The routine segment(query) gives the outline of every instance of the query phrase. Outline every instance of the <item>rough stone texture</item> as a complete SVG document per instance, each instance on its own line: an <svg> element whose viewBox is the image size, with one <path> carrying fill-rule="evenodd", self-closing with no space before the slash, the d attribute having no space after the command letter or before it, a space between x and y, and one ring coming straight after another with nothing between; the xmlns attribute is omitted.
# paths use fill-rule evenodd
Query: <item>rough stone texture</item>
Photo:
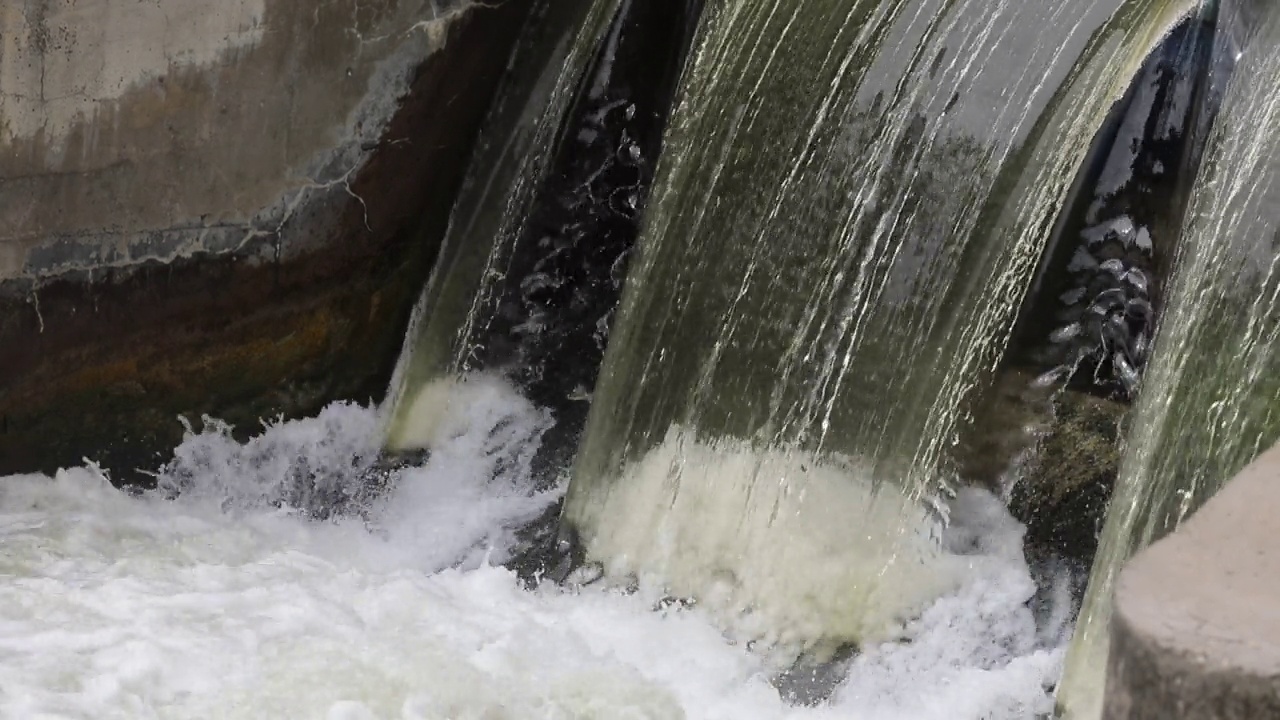
<svg viewBox="0 0 1280 720"><path fill-rule="evenodd" d="M401 344L408 314L435 255L476 134L531 2L477 3L446 0L162 0L122 3L111 0L19 0L0 7L0 475L77 464L87 455L123 476L136 468L153 468L182 434L177 415L212 414L253 431L260 416L309 414L331 399L380 397Z"/></svg>
<svg viewBox="0 0 1280 720"><path fill-rule="evenodd" d="M1104 712L1105 720L1257 720L1280 717L1280 526L1280 446L1259 458L1176 532L1142 552L1123 570L1118 583Z"/></svg>

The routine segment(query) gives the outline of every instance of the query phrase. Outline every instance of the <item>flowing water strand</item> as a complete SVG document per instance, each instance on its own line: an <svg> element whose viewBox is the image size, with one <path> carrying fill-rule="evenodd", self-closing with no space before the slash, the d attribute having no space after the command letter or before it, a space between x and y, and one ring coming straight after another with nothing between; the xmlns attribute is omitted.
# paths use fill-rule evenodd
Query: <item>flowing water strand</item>
<svg viewBox="0 0 1280 720"><path fill-rule="evenodd" d="M1101 711L1112 594L1121 567L1136 551L1172 531L1237 472L1280 437L1280 210L1280 51L1280 8L1261 9L1256 34L1245 48L1228 90L1191 203L1182 255L1177 259L1170 285L1168 307L1155 344L1153 365L1147 376L1128 447L1094 567L1060 700L1069 718L1099 718Z"/></svg>
<svg viewBox="0 0 1280 720"><path fill-rule="evenodd" d="M1001 2L918 0L866 2L736 0L708 6L686 71L635 262L609 347L584 444L576 462L565 518L579 531L588 551L616 573L645 575L676 594L700 596L737 583L725 613L796 621L761 635L810 643L837 627L836 640L872 640L894 632L932 596L959 581L937 557L937 512L950 488L949 454L970 390L995 369L1044 243L1091 141L1151 49L1190 7L1184 2ZM810 567L788 528L809 522L836 537ZM823 610L800 619L783 599L802 595ZM709 555L680 552L673 537L707 548ZM855 598L866 598L864 617L857 617ZM862 568L828 575L821 567Z"/></svg>
<svg viewBox="0 0 1280 720"><path fill-rule="evenodd" d="M387 399L387 446L392 450L422 447L412 419L422 415L418 392L440 378L455 377L467 372L474 348L470 343L493 318L485 312L501 289L505 270L554 149L556 136L582 73L616 9L618 0L558 0L544 4L541 23L531 23L513 57L512 69L487 120L458 203L453 212L442 252L413 314Z"/></svg>

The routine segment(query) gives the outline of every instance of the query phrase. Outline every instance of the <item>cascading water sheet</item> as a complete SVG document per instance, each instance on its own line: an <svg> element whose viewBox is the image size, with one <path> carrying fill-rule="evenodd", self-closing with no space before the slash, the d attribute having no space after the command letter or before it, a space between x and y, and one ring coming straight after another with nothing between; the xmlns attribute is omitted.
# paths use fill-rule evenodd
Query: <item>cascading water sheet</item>
<svg viewBox="0 0 1280 720"><path fill-rule="evenodd" d="M570 106L578 81L620 0L558 0L544 4L539 13L543 20L531 26L514 55L510 74L487 121L458 204L454 209L443 251L415 309L387 398L386 445L391 450L420 449L428 445L435 420L451 411L450 404L467 391L450 387L467 371L476 327L492 320L484 315L492 309L494 295L501 292L507 266L552 155L564 112Z"/></svg>
<svg viewBox="0 0 1280 720"><path fill-rule="evenodd" d="M967 563L934 562L934 502L949 492L948 450L961 423L965 398L999 360L1020 299L1078 168L1095 134L1156 41L1187 11L1187 2L934 1L728 0L707 7L668 136L663 161L567 500L566 519L613 576L641 575L681 595L722 598L748 634L805 643L873 640L954 581ZM795 530L822 543L801 545Z"/></svg>
<svg viewBox="0 0 1280 720"><path fill-rule="evenodd" d="M1241 8L1224 5L1224 25L1253 25L1257 32L1244 47L1213 132L1201 174L1192 195L1182 251L1172 273L1166 309L1144 386L1079 622L1059 701L1069 719L1099 718L1105 677L1111 597L1120 568L1135 552L1173 530L1251 460L1280 439L1280 227L1280 31L1280 6L1243 3ZM1254 9L1259 12L1246 18L1231 13Z"/></svg>
<svg viewBox="0 0 1280 720"><path fill-rule="evenodd" d="M421 321L412 331L406 371L391 401L390 450L429 448L431 418L446 412L451 386L476 371L501 371L517 382L527 397L556 416L534 470L543 484L555 484L569 465L579 440L660 149L663 130L702 0L594 0L564 42L570 45L563 68L551 56L540 82L555 85L548 93L530 92L524 117L514 127L530 133L531 141L498 146L499 174L487 169L493 150L477 158L475 173L487 181L467 188L448 241L452 259L442 263L418 310ZM513 127L505 112L496 112L486 137L499 143ZM514 68L513 95L532 80Z"/></svg>

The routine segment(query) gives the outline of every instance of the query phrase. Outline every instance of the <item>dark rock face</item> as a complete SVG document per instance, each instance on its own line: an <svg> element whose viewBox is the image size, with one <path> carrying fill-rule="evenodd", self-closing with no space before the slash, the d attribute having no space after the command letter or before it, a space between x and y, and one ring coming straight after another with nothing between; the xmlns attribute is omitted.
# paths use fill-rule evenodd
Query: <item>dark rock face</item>
<svg viewBox="0 0 1280 720"><path fill-rule="evenodd" d="M124 129L93 148L97 168L63 173L52 160L32 166L32 157L52 157L47 138L0 137L0 217L10 221L10 236L0 235L0 256L26 256L15 276L0 275L0 475L77 465L86 457L100 462L118 482L145 481L135 470L156 468L183 435L178 416L213 415L252 433L262 417L310 415L337 398L364 401L381 397L401 346L409 312L435 257L475 136L530 2L510 0L496 7L408 2L338 3L323 12L308 3L272 0L260 21L269 29L255 46L230 53L209 68L180 68L109 103ZM39 206L43 219L22 225L15 196ZM294 92L291 83L307 91L276 108L275 95ZM68 218L44 217L56 195ZM82 117L68 144L95 129ZM364 79L364 85L338 87L341 77ZM112 152L130 173L111 168ZM224 186L207 178L230 174ZM151 204L148 192L166 197Z"/></svg>
<svg viewBox="0 0 1280 720"><path fill-rule="evenodd" d="M1120 438L1126 408L1119 403L1083 393L1066 392L1054 397L1053 421L1024 477L1011 489L1010 508L1015 517L1027 525L1028 536L1039 545L1065 556L1092 557L1096 549L1108 503L1114 488L1121 457Z"/></svg>
<svg viewBox="0 0 1280 720"><path fill-rule="evenodd" d="M1005 498L1014 517L1025 526L1028 555L1035 560L1055 559L1083 563L1085 569L1096 550L1103 520L1117 478L1122 452L1120 443L1129 404L1064 387L1052 391L1035 387L1033 373L1007 371L988 394L986 408L968 434L960 461L969 478L987 486Z"/></svg>

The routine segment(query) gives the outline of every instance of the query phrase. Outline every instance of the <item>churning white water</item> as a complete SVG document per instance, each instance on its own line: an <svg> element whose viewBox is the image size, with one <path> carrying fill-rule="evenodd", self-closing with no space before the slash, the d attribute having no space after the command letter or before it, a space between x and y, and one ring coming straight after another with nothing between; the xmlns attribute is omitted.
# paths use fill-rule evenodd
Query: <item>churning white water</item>
<svg viewBox="0 0 1280 720"><path fill-rule="evenodd" d="M990 497L973 491L959 497L948 541L952 550L983 556L958 590L931 605L906 631L908 640L865 649L827 703L816 707L788 706L770 682L779 668L766 654L730 642L703 609L660 605L656 597L601 587L523 589L513 574L497 566L513 545L513 531L556 500L559 493L531 494L524 470L547 418L512 392L490 392L449 419L448 439L423 467L401 471L384 494L363 497L352 480L374 463L378 422L372 409L336 404L314 419L275 425L247 444L235 443L217 423L190 434L160 478L161 491L137 497L114 489L93 467L0 479L0 718L252 718L518 720L532 719L825 718L928 720L1025 719L1048 711L1062 656L1062 629L1038 630L1026 602L1034 590L1016 545L1021 530ZM317 520L327 506L345 511Z"/></svg>
<svg viewBox="0 0 1280 720"><path fill-rule="evenodd" d="M688 432L672 428L664 441L627 468L620 480L594 490L575 515L587 547L612 578L633 577L678 595L696 597L702 606L712 609L733 637L798 649L847 642L861 644L885 640L901 633L900 621L918 615L926 604L956 587L978 557L938 553L934 526L923 505L906 498L891 482L873 489L869 473L848 457L817 457L804 451L760 450L740 440L701 441ZM1020 557L1019 535L1014 529L1012 557Z"/></svg>

